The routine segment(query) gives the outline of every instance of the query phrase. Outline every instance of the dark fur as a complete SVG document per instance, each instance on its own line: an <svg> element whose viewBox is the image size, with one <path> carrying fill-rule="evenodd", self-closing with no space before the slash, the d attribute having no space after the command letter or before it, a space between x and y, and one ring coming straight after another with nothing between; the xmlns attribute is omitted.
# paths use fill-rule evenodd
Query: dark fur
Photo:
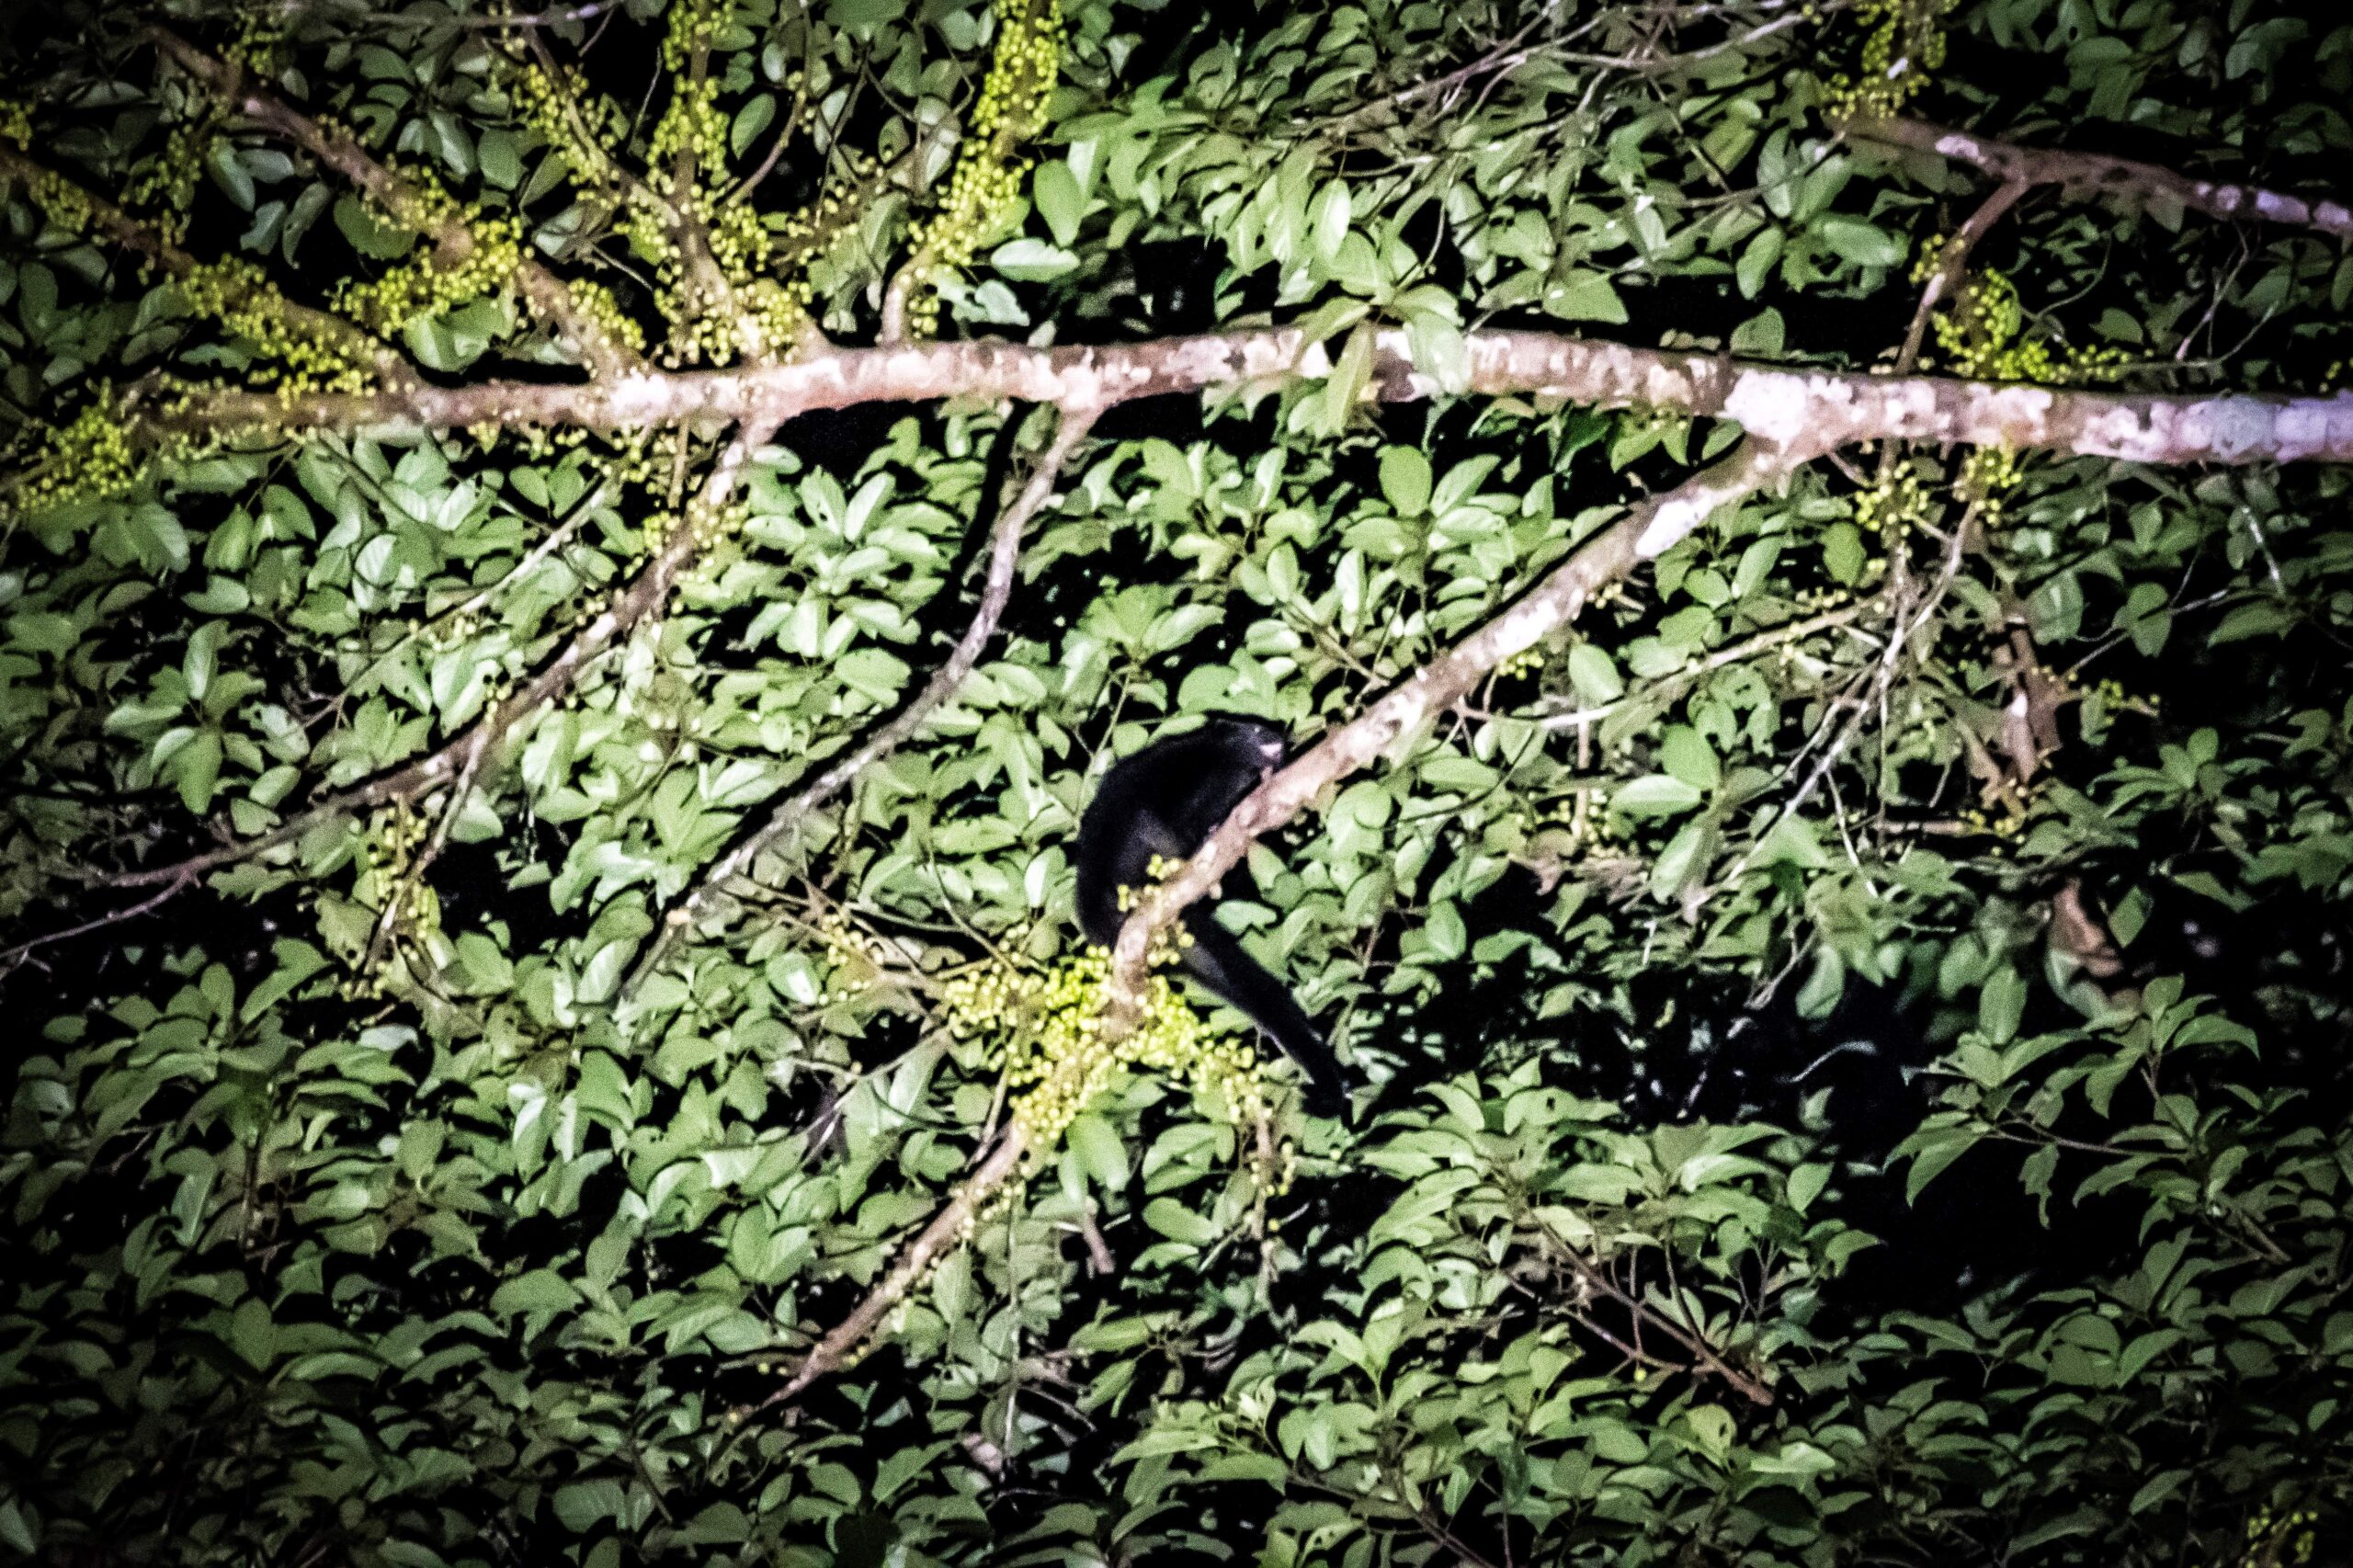
<svg viewBox="0 0 2353 1568"><path fill-rule="evenodd" d="M1218 717L1196 730L1158 741L1115 765L1104 777L1082 819L1076 846L1076 898L1080 924L1091 942L1110 947L1125 920L1119 901L1121 888L1146 885L1152 858L1188 858L1238 802L1280 763L1288 743L1283 730L1263 720ZM1196 904L1182 915L1192 940L1184 952L1183 968L1209 990L1246 1016L1307 1074L1307 1107L1320 1116L1337 1116L1346 1108L1345 1080L1329 1046L1281 982L1255 961L1205 906Z"/></svg>

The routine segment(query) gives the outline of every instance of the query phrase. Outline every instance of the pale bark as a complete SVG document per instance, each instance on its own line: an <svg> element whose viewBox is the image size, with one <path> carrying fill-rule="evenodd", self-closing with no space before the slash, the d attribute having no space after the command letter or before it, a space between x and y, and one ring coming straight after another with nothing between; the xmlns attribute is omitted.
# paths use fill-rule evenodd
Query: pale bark
<svg viewBox="0 0 2353 1568"><path fill-rule="evenodd" d="M2145 394L1784 367L1538 332L1499 331L1469 335L1471 393L1550 397L1601 408L1635 407L1733 420L1768 443L1805 442L1818 451L1883 438L2053 450L2163 465L2353 460L2353 392L2302 398L2219 393ZM705 419L789 418L810 410L963 396L1103 408L1132 399L1329 373L1329 358L1293 328L1266 328L1113 346L1042 347L996 341L911 344L874 348L818 348L789 364L666 373L640 369L574 386L496 381L459 388L415 387L367 394L223 392L153 422L160 427L191 432L514 426L624 429ZM1404 402L1438 396L1440 385L1415 366L1404 331L1381 332L1369 397Z"/></svg>

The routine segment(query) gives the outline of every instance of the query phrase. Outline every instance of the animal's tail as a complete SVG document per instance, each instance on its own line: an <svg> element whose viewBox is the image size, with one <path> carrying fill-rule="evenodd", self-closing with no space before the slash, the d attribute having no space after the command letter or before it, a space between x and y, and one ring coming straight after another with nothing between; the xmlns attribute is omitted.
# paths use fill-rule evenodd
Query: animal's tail
<svg viewBox="0 0 2353 1568"><path fill-rule="evenodd" d="M1307 1075L1305 1104L1315 1115L1337 1118L1347 1109L1347 1081L1330 1047L1282 983L1249 956L1233 935L1205 915L1186 921L1194 940L1185 950L1185 967L1204 985L1253 1020Z"/></svg>

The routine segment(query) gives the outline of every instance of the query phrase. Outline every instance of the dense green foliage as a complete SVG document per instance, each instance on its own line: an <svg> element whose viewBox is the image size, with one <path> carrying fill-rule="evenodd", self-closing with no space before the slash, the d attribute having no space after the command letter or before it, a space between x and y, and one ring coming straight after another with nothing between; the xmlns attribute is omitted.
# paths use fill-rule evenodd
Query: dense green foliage
<svg viewBox="0 0 2353 1568"><path fill-rule="evenodd" d="M158 60L128 6L35 7L9 20L10 142L303 304L341 311L440 381L571 373L515 283L529 255L667 364L726 362L804 327L868 341L912 231L938 254L916 325L1075 343L1301 320L1336 351L1328 379L1109 413L1029 533L1004 629L951 702L779 845L654 975L627 983L661 917L733 837L917 687L972 613L966 575L1028 411L939 403L812 415L779 430L676 591L466 778L331 820L187 887L116 884L418 757L477 722L644 568L718 445L709 431L255 435L108 467L118 388L363 384L367 376L113 246L36 179L8 185L0 340L20 483L0 559L0 918L14 943L153 900L142 915L10 955L0 1313L0 1549L45 1561L450 1563L1396 1562L2206 1564L2322 1561L2353 1532L2353 1106L2341 1082L2353 853L2353 483L2332 468L2169 472L2097 460L1883 451L1814 465L1680 546L1252 856L1223 912L1300 990L1363 1085L1349 1122L1235 1119L1223 1096L1125 1075L920 1287L869 1354L784 1405L762 1403L953 1189L1003 1118L1001 1052L941 1027L940 982L992 952L1042 969L1076 950L1067 849L1095 768L1185 712L1246 710L1313 738L1483 621L1607 521L1731 442L1728 425L1467 396L1360 410L1377 320L1455 385L1469 329L1514 323L1801 364L1888 367L1930 260L1984 189L1968 170L1842 139L1824 113L1871 53L1940 39L1942 65L1893 109L2313 192L2353 168L2353 28L2327 0L1883 0L1803 15L1776 0L1034 6L739 0L683 28L645 0L529 29L460 24L438 0L256 9L181 0L168 19L445 197L491 260L432 267L407 223ZM2336 238L2050 189L1995 226L1927 367L2168 390L2324 391L2353 351L2353 258ZM654 208L592 165L590 148L665 182L675 160L764 341L713 332ZM1032 135L1011 67L953 207L955 141L1012 26L1062 43Z"/></svg>

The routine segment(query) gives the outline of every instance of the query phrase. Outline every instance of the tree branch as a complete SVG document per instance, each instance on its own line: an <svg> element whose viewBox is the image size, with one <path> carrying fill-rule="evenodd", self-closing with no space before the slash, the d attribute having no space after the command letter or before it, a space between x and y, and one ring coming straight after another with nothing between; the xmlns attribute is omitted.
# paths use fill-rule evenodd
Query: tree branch
<svg viewBox="0 0 2353 1568"><path fill-rule="evenodd" d="M1754 1403L1768 1407L1775 1403L1771 1392L1757 1380L1731 1367L1696 1327L1649 1304L1620 1285L1540 1216L1535 1219L1540 1234L1553 1244L1573 1272L1588 1287L1611 1298L1640 1320L1678 1344L1694 1358L1697 1365L1688 1370L1710 1370Z"/></svg>
<svg viewBox="0 0 2353 1568"><path fill-rule="evenodd" d="M2047 185L2130 196L2143 201L2167 200L2225 221L2246 220L2313 229L2343 238L2353 238L2353 208L2339 200L2301 197L2252 186L2197 179L2157 165L2106 154L2034 148L1915 119L1870 118L1847 121L1843 129L1850 137L1932 154L1967 164L2005 183Z"/></svg>
<svg viewBox="0 0 2353 1568"><path fill-rule="evenodd" d="M1470 692L1488 671L1572 621L1596 592L1680 542L1715 513L1779 479L1819 453L1818 446L1782 446L1753 439L1672 492L1643 504L1581 546L1520 599L1266 780L1233 810L1176 876L1148 892L1127 919L1115 946L1111 979L1117 1028L1130 1026L1137 1011L1150 945L1187 905L1213 892L1255 840L1288 823L1326 789L1415 735Z"/></svg>
<svg viewBox="0 0 2353 1568"><path fill-rule="evenodd" d="M468 769L470 758L496 746L515 725L568 688L587 664L665 601L672 585L710 542L711 517L722 506L753 453L773 434L774 423L762 419L743 425L713 466L695 511L678 521L650 563L527 682L465 730L426 756L312 805L275 829L162 866L103 877L108 886L134 887L188 881L286 845L324 823L424 792Z"/></svg>
<svg viewBox="0 0 2353 1568"><path fill-rule="evenodd" d="M479 244L463 220L449 214L422 189L380 162L349 134L324 127L280 99L240 68L211 56L168 29L155 26L147 33L166 57L244 118L301 148L383 208L395 220L430 240L442 267L455 266L472 256ZM593 371L610 374L636 363L636 357L579 310L566 284L525 252L514 275L519 291L536 314L565 333Z"/></svg>
<svg viewBox="0 0 2353 1568"><path fill-rule="evenodd" d="M160 230L131 215L114 203L11 146L0 142L0 177L19 182L53 222L71 227L78 216L80 225L142 256L176 281L192 278L204 269L198 258L171 242ZM387 383L399 388L419 384L414 369L386 344L346 318L295 302L265 283L244 285L241 301L265 311L292 333L311 340L342 358L369 367Z"/></svg>
<svg viewBox="0 0 2353 1568"><path fill-rule="evenodd" d="M1597 589L1670 548L1718 510L1790 472L1813 454L1807 449L1785 449L1753 441L1667 495L1647 503L1579 549L1519 601L1267 781L1238 805L1176 877L1148 893L1126 922L1115 949L1111 986L1119 1016L1108 1021L1114 1031L1131 1027L1151 939L1190 903L1212 891L1256 837L1290 820L1322 789L1356 770L1468 693L1487 670L1571 619ZM915 1285L939 1253L967 1233L977 1210L1011 1176L1029 1147L1021 1121L1015 1119L983 1165L965 1180L890 1271L820 1343L782 1387L757 1408L781 1403L844 1363ZM1713 1359L1704 1346L1691 1347L1746 1392L1756 1386Z"/></svg>
<svg viewBox="0 0 2353 1568"><path fill-rule="evenodd" d="M1469 335L1470 392L1544 396L1604 408L1638 406L1733 420L1765 441L1820 450L1888 438L2061 451L2151 463L2353 460L2353 391L2326 397L2120 393L1927 377L1809 370L1537 332L1495 331ZM420 387L358 395L222 393L184 413L153 416L153 430L189 433L558 426L611 429L761 415L781 421L811 410L961 396L1105 408L1133 399L1245 383L1326 376L1332 366L1323 347L1286 326L1119 345L1042 347L989 340L817 350L791 363L668 373L640 369L576 385L494 381L460 388ZM1404 331L1380 332L1370 397L1413 402L1448 390L1415 368Z"/></svg>
<svg viewBox="0 0 2353 1568"><path fill-rule="evenodd" d="M657 936L627 981L620 996L627 999L671 955L724 882L747 874L756 860L867 768L905 741L970 676L1008 605L1022 538L1028 524L1051 499L1059 475L1095 422L1095 410L1082 407L1063 409L1057 432L1017 499L1003 508L992 535L992 551L980 605L956 646L914 699L770 812L758 827L711 865L665 916Z"/></svg>
<svg viewBox="0 0 2353 1568"><path fill-rule="evenodd" d="M1907 376L1917 367L1930 319L1938 304L1960 290L1974 247L2004 215L2032 188L2029 183L2015 179L2005 182L1987 196L1959 231L1941 246L1937 267L1923 290L1894 366L1895 373Z"/></svg>
<svg viewBox="0 0 2353 1568"><path fill-rule="evenodd" d="M764 1409L790 1401L809 1386L845 1365L890 1312L921 1279L936 1259L969 1234L981 1208L1016 1172L1030 1146L1022 1122L1010 1121L985 1162L969 1176L866 1297L819 1341L782 1386L752 1409Z"/></svg>

